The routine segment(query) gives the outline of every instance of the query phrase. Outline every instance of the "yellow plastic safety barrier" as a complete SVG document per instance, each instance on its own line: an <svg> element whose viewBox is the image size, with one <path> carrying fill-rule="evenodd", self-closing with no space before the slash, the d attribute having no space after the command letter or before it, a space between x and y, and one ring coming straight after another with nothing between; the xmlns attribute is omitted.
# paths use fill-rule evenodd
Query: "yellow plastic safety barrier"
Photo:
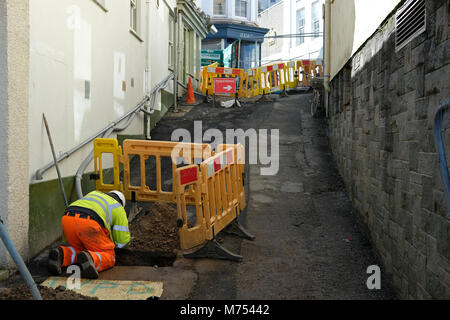
<svg viewBox="0 0 450 320"><path fill-rule="evenodd" d="M248 69L246 73L245 74L245 84L244 82L245 90L245 97L250 98L260 95L261 87L260 83L261 81L260 72L259 74L259 69Z"/></svg>
<svg viewBox="0 0 450 320"><path fill-rule="evenodd" d="M263 95L285 90L285 64L283 63L276 64L267 66L263 66L259 68L261 77L261 87L260 94Z"/></svg>
<svg viewBox="0 0 450 320"><path fill-rule="evenodd" d="M203 94L210 95L214 95L214 78L234 78L237 80L236 85L236 93L239 98L243 97L245 93L244 84L244 70L242 69L228 68L212 66L206 66L202 68L202 78L201 85L200 89ZM234 93L229 95L235 97Z"/></svg>
<svg viewBox="0 0 450 320"><path fill-rule="evenodd" d="M236 166L233 148L229 148L202 162L200 167L202 175L202 183L205 195L203 205L207 231L207 240L212 240L214 236L222 230L234 220L239 215L239 201L236 188Z"/></svg>
<svg viewBox="0 0 450 320"><path fill-rule="evenodd" d="M176 169L174 179L174 190L176 198L177 210L178 218L181 222L179 226L180 240L180 247L183 249L189 249L204 244L207 236L206 223L203 213L202 204L202 195L201 180L198 165L191 165ZM187 206L189 203L195 205L196 221L195 225L189 226L187 214ZM193 190L193 203L189 201L186 188Z"/></svg>
<svg viewBox="0 0 450 320"><path fill-rule="evenodd" d="M119 190L123 191L123 187L120 181L119 174L119 161L122 154L121 148L118 144L118 140L113 139L98 138L94 140L94 169L96 176L96 189L101 191L108 192L114 190ZM113 159L113 175L114 179L113 184L105 183L104 178L104 173L102 169L104 167L103 162L103 155L105 154L112 155Z"/></svg>
<svg viewBox="0 0 450 320"><path fill-rule="evenodd" d="M298 71L296 67L296 62L294 61L290 61L286 63L285 74L286 84L286 88L289 89L297 88L299 82Z"/></svg>
<svg viewBox="0 0 450 320"><path fill-rule="evenodd" d="M242 210L245 208L246 204L244 185L244 180L245 158L245 151L244 147L240 144L222 144L217 146L217 152L221 152L231 147L234 151L234 159L236 159L235 165L236 167L236 171L233 180L236 184L235 188L236 192L236 195L239 200L239 209Z"/></svg>
<svg viewBox="0 0 450 320"><path fill-rule="evenodd" d="M161 201L175 203L175 195L172 188L167 187L164 191L162 177L162 170L169 170L173 179L178 163L182 161L187 164L193 164L197 158L197 163L207 158L212 154L210 145L206 144L185 143L165 141L125 140L124 139L123 146L124 188L123 188L125 197L130 200L135 198L135 201ZM139 161L140 181L131 181L132 176L130 162L136 156L138 156ZM188 201L193 202L193 196ZM193 191L191 187L190 191L192 196ZM154 171L150 170L154 167Z"/></svg>
<svg viewBox="0 0 450 320"><path fill-rule="evenodd" d="M190 143L159 141L131 140L123 140L123 156L122 150L115 139L95 139L94 144L95 159L99 159L103 153L112 153L114 157L114 174L115 180L113 185L104 184L102 174L103 166L101 159L94 168L95 172L99 178L96 184L98 190L106 192L116 189L123 191L127 200L135 201L154 202L159 201L177 204L180 245L182 249L191 249L197 246L204 246L195 252L184 254L190 257L216 257L234 260L241 260L241 256L233 254L220 246L214 239L215 235L224 229L230 227L234 232L248 239L254 239L240 225L236 219L246 205L244 185L244 167L245 151L242 145L224 144L218 146L216 155L212 153L210 145ZM164 191L162 177L167 177L165 170L170 170L173 180L172 187ZM190 218L187 209L188 205L195 208L195 222ZM123 183L119 181L119 162L123 164ZM132 168L140 170L132 175ZM164 167L164 158L168 159Z"/></svg>

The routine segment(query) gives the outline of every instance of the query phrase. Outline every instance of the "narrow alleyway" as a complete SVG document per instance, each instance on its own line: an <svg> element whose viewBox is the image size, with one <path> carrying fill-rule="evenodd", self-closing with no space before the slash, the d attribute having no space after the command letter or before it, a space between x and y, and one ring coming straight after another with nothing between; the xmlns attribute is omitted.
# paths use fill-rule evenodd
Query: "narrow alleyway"
<svg viewBox="0 0 450 320"><path fill-rule="evenodd" d="M239 219L255 237L255 241L242 240L232 235L219 235L225 247L244 256L244 260L239 263L226 261L202 259L175 263L192 265L198 278L188 298L195 299L390 299L394 297L387 280L382 276L382 290L367 290L367 266L379 264L365 235L352 212L352 206L345 193L345 189L334 164L327 137L325 120L311 118L309 107L310 95L292 95L287 98L280 98L271 103L249 104L240 109L214 109L207 105L197 106L183 116L178 115L168 116L160 122L151 137L156 140L170 140L171 132L177 128L185 128L193 132L193 120L202 120L203 129L216 128L224 132L226 128L241 129L280 129L280 161L278 174L274 176L260 176L260 165L247 165L247 192L248 206Z"/></svg>
<svg viewBox="0 0 450 320"><path fill-rule="evenodd" d="M173 130L183 128L194 134L194 121L202 121L203 132L213 127L225 133L226 129L268 129L279 129L279 172L275 175L263 176L259 173L261 166L256 164L246 165L246 192L247 206L238 219L256 238L253 242L220 232L217 239L227 249L244 257L242 262L208 259L187 259L180 256L172 266L162 267L117 266L100 274L101 280L140 280L163 281L164 291L161 299L251 300L268 299L278 300L313 299L391 299L396 298L382 272L381 290L368 290L366 286L368 265L380 265L362 228L357 221L334 163L328 141L325 120L311 118L309 106L310 94L298 94L264 103L249 103L240 108L223 109L204 104L189 108L183 107L188 112L170 113L160 121L152 133L152 140L170 140ZM44 252L31 263L31 272L39 283L49 276L46 266L48 250ZM21 282L21 276L17 275L8 282ZM162 177L167 182L172 180Z"/></svg>

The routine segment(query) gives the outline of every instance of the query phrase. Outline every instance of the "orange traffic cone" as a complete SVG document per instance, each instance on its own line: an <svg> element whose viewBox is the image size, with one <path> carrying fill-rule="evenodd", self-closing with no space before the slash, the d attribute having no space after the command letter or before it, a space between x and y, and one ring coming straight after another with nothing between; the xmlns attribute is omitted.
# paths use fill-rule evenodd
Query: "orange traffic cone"
<svg viewBox="0 0 450 320"><path fill-rule="evenodd" d="M187 94L186 100L186 104L194 104L196 103L194 95L193 87L191 78L189 78Z"/></svg>

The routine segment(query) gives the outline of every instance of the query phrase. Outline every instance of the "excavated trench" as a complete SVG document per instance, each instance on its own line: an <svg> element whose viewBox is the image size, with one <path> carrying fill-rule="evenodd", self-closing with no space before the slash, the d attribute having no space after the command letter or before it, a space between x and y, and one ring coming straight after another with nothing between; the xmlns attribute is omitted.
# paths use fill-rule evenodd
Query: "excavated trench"
<svg viewBox="0 0 450 320"><path fill-rule="evenodd" d="M176 209L169 204L157 202L147 204L139 214L130 222L129 226L131 237L131 241L127 248L123 249L116 249L116 265L121 266L154 266L163 267L172 266L176 259L179 248L179 235L176 221L177 217Z"/></svg>

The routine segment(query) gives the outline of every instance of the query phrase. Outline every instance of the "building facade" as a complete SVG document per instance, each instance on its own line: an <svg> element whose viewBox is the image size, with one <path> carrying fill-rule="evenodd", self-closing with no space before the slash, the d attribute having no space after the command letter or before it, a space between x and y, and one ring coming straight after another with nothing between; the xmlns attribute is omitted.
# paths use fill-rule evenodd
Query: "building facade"
<svg viewBox="0 0 450 320"><path fill-rule="evenodd" d="M324 28L323 15L323 8L324 0L279 0L277 1L267 1L263 4L266 9L258 13L258 22L260 26L269 28L268 37L262 46L262 63L267 64L278 61L283 61L299 59L323 59L323 32ZM275 38L282 35L283 37Z"/></svg>
<svg viewBox="0 0 450 320"><path fill-rule="evenodd" d="M43 113L47 119L57 158L77 146L137 106L156 86L175 72L180 83L187 83L188 77L198 80L201 39L206 36L206 23L193 1L175 0L146 1L142 0L44 0L36 1L14 0L0 0L0 70L0 130L2 166L0 177L2 192L0 196L0 217L21 254L26 258L34 256L61 236L60 218L65 206L54 166L39 176L35 172L54 160L43 121ZM125 130L108 136L120 140L126 137L145 138L150 129L174 103L174 81L170 81L156 98L155 111L150 117L140 111ZM58 163L69 203L77 199L74 183L77 170L92 150L93 143L88 143ZM94 181L87 178L94 169L92 160L82 178L82 190L86 193L94 189ZM0 242L0 269L13 266L4 247ZM111 167L113 162L106 162L106 167Z"/></svg>
<svg viewBox="0 0 450 320"><path fill-rule="evenodd" d="M198 0L203 11L210 16L211 22L217 30L217 34L209 33L202 43L202 49L215 50L232 50L231 67L247 69L259 66L261 61L261 45L264 41L264 37L268 30L264 28L259 27L257 23L258 1L254 0Z"/></svg>

